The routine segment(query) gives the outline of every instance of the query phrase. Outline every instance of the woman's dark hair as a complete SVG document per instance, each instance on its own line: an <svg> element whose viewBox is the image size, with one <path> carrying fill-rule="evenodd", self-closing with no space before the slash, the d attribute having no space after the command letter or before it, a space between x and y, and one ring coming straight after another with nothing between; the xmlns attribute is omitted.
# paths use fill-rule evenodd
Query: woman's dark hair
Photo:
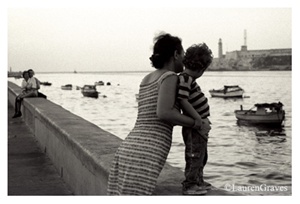
<svg viewBox="0 0 300 204"><path fill-rule="evenodd" d="M169 61L172 56L173 56L175 51L177 51L180 53L183 51L182 42L180 38L171 35L167 33L162 33L155 37L154 40L154 44L153 53L151 57L149 59L151 60L152 66L158 69L161 69L164 65L165 63Z"/></svg>
<svg viewBox="0 0 300 204"><path fill-rule="evenodd" d="M204 43L200 44L195 44L189 47L186 51L185 56L183 60L183 63L185 67L186 68L194 71L199 70L207 69L209 65L210 65L213 59L213 55L211 49L210 51L209 47Z"/></svg>
<svg viewBox="0 0 300 204"><path fill-rule="evenodd" d="M28 75L28 71L23 71L22 75L24 79L26 72Z"/></svg>

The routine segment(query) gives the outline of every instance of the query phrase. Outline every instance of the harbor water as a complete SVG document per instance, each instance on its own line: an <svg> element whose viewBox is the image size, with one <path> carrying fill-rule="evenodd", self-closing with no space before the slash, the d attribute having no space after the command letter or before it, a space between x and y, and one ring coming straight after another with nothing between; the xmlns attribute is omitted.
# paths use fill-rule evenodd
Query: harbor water
<svg viewBox="0 0 300 204"><path fill-rule="evenodd" d="M291 171L292 126L291 86L292 73L288 71L262 71L258 72L244 71L235 72L207 72L197 81L208 98L211 114L212 129L210 133L208 144L208 162L204 171L205 179L218 188L225 188L229 185L237 187L254 187L239 193L250 195L291 195L292 175ZM42 82L52 82L51 86L41 86L41 92L47 95L47 99L57 104L121 138L124 139L133 127L137 114L137 102L135 96L138 92L140 82L147 72L112 73L38 73L34 75ZM270 103L279 101L283 103L286 114L284 126L278 129L238 123L233 111L239 109L241 104L244 109L251 109L255 103ZM170 164L184 171L184 145L181 134L181 127L174 127L172 147L167 160ZM222 88L224 85L238 85L245 90L245 99L233 99L211 98L208 90ZM98 99L85 97L81 94L80 90L76 90L76 86L92 85L97 81L103 81L105 85L96 87L100 94ZM67 84L73 84L73 90L62 90L61 86ZM22 79L7 78L20 86ZM275 130L277 133L271 136L267 134L259 134L259 133ZM283 190L274 190L275 187L283 187ZM110 86L105 84L111 82Z"/></svg>

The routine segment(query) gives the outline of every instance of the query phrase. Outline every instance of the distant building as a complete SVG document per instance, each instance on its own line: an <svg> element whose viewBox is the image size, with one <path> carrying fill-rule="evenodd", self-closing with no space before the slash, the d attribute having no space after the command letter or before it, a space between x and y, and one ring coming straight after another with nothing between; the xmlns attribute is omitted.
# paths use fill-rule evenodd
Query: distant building
<svg viewBox="0 0 300 204"><path fill-rule="evenodd" d="M244 45L242 45L240 51L235 51L227 52L223 55L222 39L219 39L218 46L218 58L214 58L212 63L207 70L291 70L292 66L292 48L282 49L255 50L248 50L246 43L246 32L245 30L244 41Z"/></svg>

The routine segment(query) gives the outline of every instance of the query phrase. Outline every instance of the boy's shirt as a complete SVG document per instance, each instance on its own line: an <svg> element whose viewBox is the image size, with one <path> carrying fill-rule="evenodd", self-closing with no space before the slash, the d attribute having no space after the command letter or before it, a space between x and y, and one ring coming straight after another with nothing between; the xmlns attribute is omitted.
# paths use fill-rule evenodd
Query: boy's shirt
<svg viewBox="0 0 300 204"><path fill-rule="evenodd" d="M196 83L195 79L186 73L181 73L178 75L179 79L178 92L177 98L180 99L188 99L189 102L199 114L203 119L208 117L210 114L209 108L208 101L198 84Z"/></svg>

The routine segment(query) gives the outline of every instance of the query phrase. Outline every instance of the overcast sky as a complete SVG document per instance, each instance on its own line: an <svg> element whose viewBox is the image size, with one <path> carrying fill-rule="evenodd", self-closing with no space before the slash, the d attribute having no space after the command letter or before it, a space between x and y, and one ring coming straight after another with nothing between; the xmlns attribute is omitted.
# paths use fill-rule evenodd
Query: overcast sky
<svg viewBox="0 0 300 204"><path fill-rule="evenodd" d="M81 1L77 0L19 0L1 0L0 5L0 20L1 24L0 41L2 78L1 83L2 93L7 93L7 71L11 66L14 71L21 71L31 68L38 72L75 71L111 71L134 70L153 70L148 59L151 54L151 48L154 35L160 31L165 31L182 38L185 49L193 43L206 42L217 57L218 39L222 38L224 52L228 51L239 50L244 41L244 30L247 29L247 44L249 50L256 49L291 48L293 43L293 56L299 56L299 19L300 9L293 0L254 0L248 1L234 0L213 0L205 1L195 0L196 4L186 0L181 0L179 4L177 0L141 0L133 4L131 0L125 0L115 3L117 0L101 1L85 0ZM293 57L293 69L294 85L298 80L297 70L300 68L299 57ZM7 111L3 109L1 130L7 131ZM293 121L298 121L299 106L293 106ZM4 136L2 157L7 160L7 142ZM293 104L298 104L298 89L293 87ZM293 135L299 136L298 126L293 125ZM293 170L298 169L298 162L293 162ZM7 105L3 99L1 108L6 109ZM298 144L297 137L295 137L292 144ZM3 189L3 196L7 192ZM3 177L7 175L3 172ZM293 175L294 179L298 175Z"/></svg>
<svg viewBox="0 0 300 204"><path fill-rule="evenodd" d="M152 51L153 37L161 31L168 32L181 38L185 49L194 43L206 42L218 58L218 41L221 37L223 44L223 52L239 50L244 43L244 30L247 30L247 45L249 50L259 49L292 48L292 9L288 7L266 8L255 7L251 8L205 8L198 5L191 7L189 3L187 7L144 7L132 7L94 6L79 8L69 7L61 8L55 7L25 8L19 7L8 9L8 39L8 65L7 69L11 68L16 71L32 68L37 72L68 71L117 71L152 70L149 59Z"/></svg>

